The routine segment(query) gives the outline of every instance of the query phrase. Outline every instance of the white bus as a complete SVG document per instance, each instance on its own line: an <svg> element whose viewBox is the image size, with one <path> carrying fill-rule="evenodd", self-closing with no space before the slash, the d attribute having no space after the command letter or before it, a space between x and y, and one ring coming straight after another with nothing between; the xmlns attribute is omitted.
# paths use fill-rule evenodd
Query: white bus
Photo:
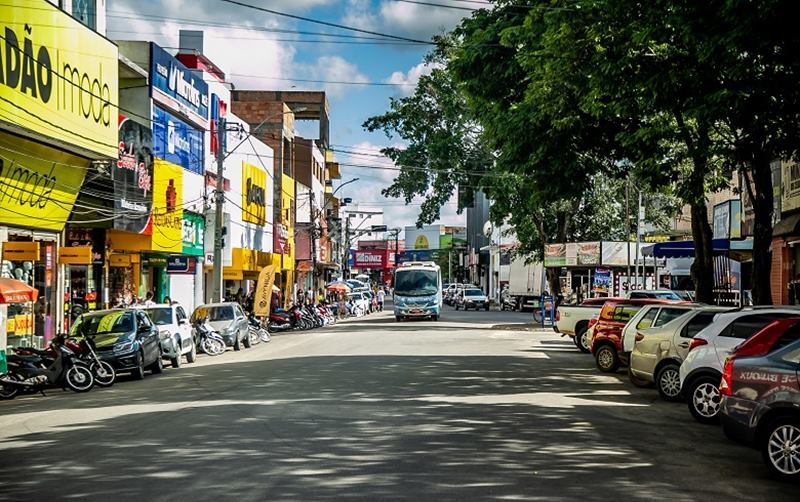
<svg viewBox="0 0 800 502"><path fill-rule="evenodd" d="M440 267L433 262L408 262L400 265L395 271L394 292L394 314L398 322L411 317L429 317L435 321L439 319L442 307L442 283Z"/></svg>

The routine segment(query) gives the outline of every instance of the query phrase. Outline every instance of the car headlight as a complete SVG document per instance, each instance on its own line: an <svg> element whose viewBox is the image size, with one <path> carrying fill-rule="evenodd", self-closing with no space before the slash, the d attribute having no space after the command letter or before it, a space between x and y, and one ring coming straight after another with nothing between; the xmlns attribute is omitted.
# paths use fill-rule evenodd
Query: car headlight
<svg viewBox="0 0 800 502"><path fill-rule="evenodd" d="M114 347L114 352L121 353L132 351L134 343L132 342L124 342L126 343L116 344Z"/></svg>

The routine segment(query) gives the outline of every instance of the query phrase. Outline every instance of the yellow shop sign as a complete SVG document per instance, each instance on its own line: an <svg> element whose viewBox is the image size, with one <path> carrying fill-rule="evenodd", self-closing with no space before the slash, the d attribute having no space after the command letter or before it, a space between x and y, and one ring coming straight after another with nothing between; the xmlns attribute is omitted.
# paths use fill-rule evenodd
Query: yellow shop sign
<svg viewBox="0 0 800 502"><path fill-rule="evenodd" d="M266 221L267 190L267 179L266 172L262 169L246 162L242 162L242 217L243 221L253 223L259 225L264 225Z"/></svg>
<svg viewBox="0 0 800 502"><path fill-rule="evenodd" d="M50 3L39 0L16 0L0 5L0 94L0 119L81 149L83 154L94 153L115 159L118 152L118 110L116 104L118 97L118 49L115 45L83 25Z"/></svg>
<svg viewBox="0 0 800 502"><path fill-rule="evenodd" d="M153 190L151 250L158 251L181 253L183 245L183 203L182 199L183 189L183 168L162 159L154 159L154 175Z"/></svg>
<svg viewBox="0 0 800 502"><path fill-rule="evenodd" d="M0 224L61 231L69 217L89 165L87 160L18 137L12 141L10 136L0 134Z"/></svg>

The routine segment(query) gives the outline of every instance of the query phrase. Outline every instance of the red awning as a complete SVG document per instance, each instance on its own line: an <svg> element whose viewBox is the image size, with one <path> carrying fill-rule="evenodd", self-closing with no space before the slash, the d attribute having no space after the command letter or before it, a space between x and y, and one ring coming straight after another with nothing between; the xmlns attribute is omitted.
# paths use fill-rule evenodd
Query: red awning
<svg viewBox="0 0 800 502"><path fill-rule="evenodd" d="M32 302L37 300L38 295L38 290L19 280L8 278L0 278L0 304Z"/></svg>

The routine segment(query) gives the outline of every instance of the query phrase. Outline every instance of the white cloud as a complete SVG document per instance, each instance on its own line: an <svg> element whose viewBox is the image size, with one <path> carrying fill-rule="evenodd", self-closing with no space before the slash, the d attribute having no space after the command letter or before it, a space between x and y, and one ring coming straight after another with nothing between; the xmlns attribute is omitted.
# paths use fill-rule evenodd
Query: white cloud
<svg viewBox="0 0 800 502"><path fill-rule="evenodd" d="M351 197L363 207L378 207L384 209L384 222L390 227L403 227L415 224L424 198L416 198L408 205L404 200L395 198L385 198L380 191L389 186L398 174L392 159L380 155L380 150L384 147L368 142L361 142L346 149L348 153L336 153L337 159L342 166L342 182L356 177L360 179L356 182L346 186L340 192L342 197ZM457 225L464 225L465 215L458 215L455 196L441 209L441 216L437 223ZM369 167L354 167L355 164Z"/></svg>
<svg viewBox="0 0 800 502"><path fill-rule="evenodd" d="M451 30L464 17L468 16L471 11L458 9L444 8L408 3L392 1L385 1L380 6L379 11L383 27L389 33L396 34L400 33L409 37L427 40L433 36ZM465 7L465 3L451 2L448 4L460 7ZM447 4L446 0L439 0L440 3Z"/></svg>
<svg viewBox="0 0 800 502"><path fill-rule="evenodd" d="M371 11L371 0L348 0L344 15L342 19L342 24L348 26L366 30L375 31L379 24L378 16Z"/></svg>
<svg viewBox="0 0 800 502"><path fill-rule="evenodd" d="M410 69L405 73L401 71L395 71L384 81L398 86L398 90L402 96L407 96L412 94L420 78L425 75L429 75L434 68L441 67L438 63L433 64L421 63Z"/></svg>
<svg viewBox="0 0 800 502"><path fill-rule="evenodd" d="M317 59L316 64L312 66L306 65L296 65L295 69L301 74L312 80L323 80L327 82L357 82L368 83L369 79L360 71L356 65L339 56L322 56ZM328 83L324 85L325 90L329 97L334 98L340 98L349 91L357 90L360 86L343 84ZM310 87L319 88L321 84L310 84ZM303 83L299 83L298 87L303 87ZM308 83L304 86L308 87Z"/></svg>

